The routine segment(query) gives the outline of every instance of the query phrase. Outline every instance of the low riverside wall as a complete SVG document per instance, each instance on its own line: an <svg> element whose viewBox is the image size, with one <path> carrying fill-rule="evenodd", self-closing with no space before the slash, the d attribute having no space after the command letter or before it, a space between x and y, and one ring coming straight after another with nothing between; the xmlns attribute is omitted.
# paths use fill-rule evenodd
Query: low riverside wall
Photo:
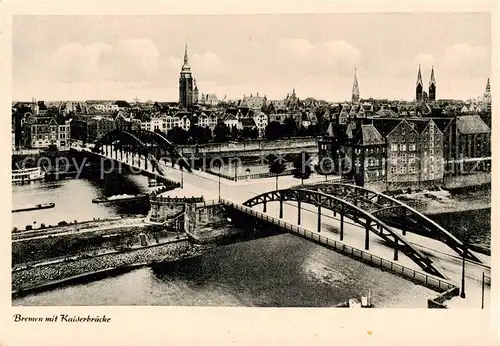
<svg viewBox="0 0 500 346"><path fill-rule="evenodd" d="M125 252L119 252L86 258L79 259L74 261L56 263L40 267L34 267L12 272L12 296L13 298L78 282L83 282L118 274L135 269L142 266L163 261L173 261L199 254L201 250L186 240L180 240L167 243L138 248Z"/></svg>
<svg viewBox="0 0 500 346"><path fill-rule="evenodd" d="M170 197L154 196L150 198L150 204L151 208L149 214L149 221L156 223L163 223L178 217L184 213L186 209L186 205L196 203L203 202L204 198L202 196L198 197Z"/></svg>
<svg viewBox="0 0 500 346"><path fill-rule="evenodd" d="M316 232L312 232L259 212L248 207L230 202L225 200L220 201L225 205L254 216L262 220L278 226L292 233L314 242L322 245L347 256L396 275L433 290L442 293L456 287L452 283L432 275L403 266L393 261L387 260L362 250L355 248L320 235Z"/></svg>
<svg viewBox="0 0 500 346"><path fill-rule="evenodd" d="M445 189L452 189L472 187L484 185L491 183L491 173L487 172L479 172L474 174L462 175L445 177L442 179L431 181L426 181L420 182L416 181L404 182L387 182L382 180L378 181L369 181L365 182L365 187L380 192L404 189L409 188L413 190L420 189L431 188L429 187L439 186Z"/></svg>
<svg viewBox="0 0 500 346"><path fill-rule="evenodd" d="M196 145L179 145L177 148L182 154L187 156L209 154L215 154L232 152L237 153L237 152L254 151L254 152L288 150L295 148L303 148L314 147L317 151L317 139L313 137L297 137L299 138L275 140L271 141L265 140L251 140L243 142L217 143L204 144L195 146Z"/></svg>
<svg viewBox="0 0 500 346"><path fill-rule="evenodd" d="M200 203L187 205L184 221L185 221L184 228L188 236L192 242L200 244L216 243L225 240L229 237L239 234L241 231L230 226L223 205L216 200Z"/></svg>

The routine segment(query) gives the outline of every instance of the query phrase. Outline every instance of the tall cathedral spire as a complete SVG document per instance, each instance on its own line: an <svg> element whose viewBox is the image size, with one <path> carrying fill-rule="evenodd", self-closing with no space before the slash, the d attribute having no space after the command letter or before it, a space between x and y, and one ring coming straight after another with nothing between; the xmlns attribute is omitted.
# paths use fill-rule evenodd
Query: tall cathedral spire
<svg viewBox="0 0 500 346"><path fill-rule="evenodd" d="M433 84L435 85L436 83L434 73L434 69L432 65L431 74L430 81L430 85Z"/></svg>
<svg viewBox="0 0 500 346"><path fill-rule="evenodd" d="M420 85L424 86L423 85L421 70L421 66L419 63L419 66L417 78L417 86Z"/></svg>
<svg viewBox="0 0 500 346"><path fill-rule="evenodd" d="M435 101L436 99L436 87L437 87L434 73L434 69L432 65L431 74L429 85L429 101Z"/></svg>
<svg viewBox="0 0 500 346"><path fill-rule="evenodd" d="M416 87L416 101L419 102L423 100L423 84L421 70L421 65L419 64Z"/></svg>
<svg viewBox="0 0 500 346"><path fill-rule="evenodd" d="M488 77L485 91L487 93L490 93L490 80Z"/></svg>
<svg viewBox="0 0 500 346"><path fill-rule="evenodd" d="M354 70L354 78L352 92L352 103L359 102L359 97L360 95L358 82L357 78L356 67Z"/></svg>

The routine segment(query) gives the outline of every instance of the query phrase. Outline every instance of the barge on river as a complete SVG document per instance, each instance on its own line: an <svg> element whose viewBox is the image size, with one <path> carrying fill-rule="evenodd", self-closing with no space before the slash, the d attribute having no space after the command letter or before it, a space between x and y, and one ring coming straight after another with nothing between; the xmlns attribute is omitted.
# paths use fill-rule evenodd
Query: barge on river
<svg viewBox="0 0 500 346"><path fill-rule="evenodd" d="M19 212L29 211L43 209L55 208L55 203L44 203L42 204L38 204L30 206L20 207L22 208L17 208L12 210L12 213Z"/></svg>
<svg viewBox="0 0 500 346"><path fill-rule="evenodd" d="M131 195L123 194L121 195L116 195L109 197L100 197L92 199L92 203L108 203L112 202L131 201L139 200L143 199L148 198L148 194Z"/></svg>

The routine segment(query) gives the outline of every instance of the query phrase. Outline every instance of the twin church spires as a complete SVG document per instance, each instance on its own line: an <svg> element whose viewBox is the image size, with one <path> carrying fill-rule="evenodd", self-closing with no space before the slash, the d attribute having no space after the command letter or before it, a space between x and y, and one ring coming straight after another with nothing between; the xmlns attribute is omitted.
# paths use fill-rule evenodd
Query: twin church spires
<svg viewBox="0 0 500 346"><path fill-rule="evenodd" d="M416 88L416 100L417 102L428 101L436 101L436 82L434 72L434 68L432 67L431 71L431 75L429 84L428 95L424 90L421 70L421 66L419 65Z"/></svg>

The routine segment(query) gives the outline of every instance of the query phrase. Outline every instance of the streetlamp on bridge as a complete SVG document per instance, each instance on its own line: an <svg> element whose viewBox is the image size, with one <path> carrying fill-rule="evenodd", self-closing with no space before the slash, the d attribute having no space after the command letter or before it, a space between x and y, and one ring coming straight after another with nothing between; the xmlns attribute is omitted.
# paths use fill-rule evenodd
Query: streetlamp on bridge
<svg viewBox="0 0 500 346"><path fill-rule="evenodd" d="M461 227L462 235L463 248L462 255L462 269L461 288L460 297L462 298L466 298L465 289L465 262L467 249L468 235L467 228L463 226Z"/></svg>
<svg viewBox="0 0 500 346"><path fill-rule="evenodd" d="M184 166L180 165L181 177L181 189L183 189L183 167Z"/></svg>

